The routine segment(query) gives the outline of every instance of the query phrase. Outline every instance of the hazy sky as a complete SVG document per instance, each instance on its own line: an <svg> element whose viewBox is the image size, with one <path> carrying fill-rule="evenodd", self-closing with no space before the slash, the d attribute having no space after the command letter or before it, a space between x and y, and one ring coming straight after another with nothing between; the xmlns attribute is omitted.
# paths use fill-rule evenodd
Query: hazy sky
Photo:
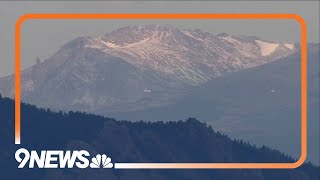
<svg viewBox="0 0 320 180"><path fill-rule="evenodd" d="M287 1L283 2L272 2L268 1L258 2L170 2L148 2L144 1L140 2L125 1L115 2L65 2L61 1L55 2L0 2L0 66L0 77L13 73L14 63L14 28L16 20L23 14L30 13L293 13L301 15L307 21L308 31L308 38L309 42L319 42L319 2L314 1L306 2L291 2ZM98 36L123 26L134 25L157 24L169 24L181 28L194 29L198 28L205 31L215 34L223 32L234 34L253 35L270 40L299 42L300 36L300 30L297 22L286 20L242 20L238 21L230 20L170 20L149 20L147 21L141 20L54 20L35 20L28 21L23 25L22 38L22 53L21 64L23 69L34 64L37 56L44 59L56 52L62 45L75 38L81 36Z"/></svg>

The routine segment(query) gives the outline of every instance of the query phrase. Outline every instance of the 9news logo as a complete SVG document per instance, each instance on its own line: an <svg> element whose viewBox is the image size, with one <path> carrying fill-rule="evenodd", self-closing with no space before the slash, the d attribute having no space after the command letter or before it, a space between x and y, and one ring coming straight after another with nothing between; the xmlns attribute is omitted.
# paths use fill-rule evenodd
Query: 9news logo
<svg viewBox="0 0 320 180"><path fill-rule="evenodd" d="M16 151L15 156L16 160L19 164L18 168L23 168L27 166L29 168L34 168L36 164L37 168L72 168L76 167L81 169L88 168L112 168L114 163L111 163L111 158L104 154L98 154L90 159L90 154L87 150L73 151L51 150L42 151L38 152L33 150L29 152L27 149L21 148Z"/></svg>

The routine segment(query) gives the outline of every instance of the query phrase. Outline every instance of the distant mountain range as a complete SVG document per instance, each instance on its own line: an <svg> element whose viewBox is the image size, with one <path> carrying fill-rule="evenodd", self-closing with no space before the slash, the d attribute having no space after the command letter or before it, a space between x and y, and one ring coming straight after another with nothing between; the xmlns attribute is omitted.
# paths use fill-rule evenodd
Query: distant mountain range
<svg viewBox="0 0 320 180"><path fill-rule="evenodd" d="M267 145L278 149L295 157L300 155L300 51L300 45L296 43L271 41L252 36L236 36L223 33L216 35L198 30L182 30L166 25L149 25L142 27L134 26L124 27L98 37L80 37L63 46L57 53L42 62L38 59L35 65L21 72L21 83L22 101L42 107L57 111L82 111L121 119L155 121L163 121L183 119L190 117L195 117L202 121L212 125L217 129L233 137L247 140L258 145ZM318 164L319 154L319 143L317 139L319 135L319 72L319 44L308 44L308 95L309 145L308 160ZM0 78L0 93L4 96L13 98L14 90L14 75Z"/></svg>
<svg viewBox="0 0 320 180"><path fill-rule="evenodd" d="M141 122L119 121L99 116L76 112L57 113L26 104L22 104L22 142L24 148L36 150L50 149L87 150L92 153L105 153L112 158L112 163L121 162L244 162L294 162L294 159L268 147L264 146L260 148L253 146L246 142L239 140L232 140L227 136L215 131L215 128L191 118L183 121L169 122ZM113 180L122 179L139 180L143 179L162 180L172 179L177 180L187 179L192 180L196 179L207 180L211 179L228 180L272 180L276 179L295 180L314 180L318 178L318 168L310 164L305 164L297 169L287 170L262 170L258 169L250 170L128 170L64 169L18 169L13 154L19 146L13 145L14 133L14 100L0 97L0 112L1 116L0 127L0 170L0 179L42 179L47 180L58 179L89 180L93 179L97 180L108 179Z"/></svg>
<svg viewBox="0 0 320 180"><path fill-rule="evenodd" d="M29 103L58 110L79 110L96 113L124 112L145 109L151 107L159 107L173 103L178 98L187 93L190 88L203 84L212 79L233 72L262 65L290 55L299 51L299 44L288 42L283 43L265 40L251 36L234 36L223 33L216 35L198 30L182 30L166 25L148 25L143 27L134 26L124 27L98 37L80 37L63 46L57 53L42 62L38 61L34 66L24 70L21 74L21 83L22 100ZM4 96L13 97L14 91L13 75L0 79L0 91Z"/></svg>

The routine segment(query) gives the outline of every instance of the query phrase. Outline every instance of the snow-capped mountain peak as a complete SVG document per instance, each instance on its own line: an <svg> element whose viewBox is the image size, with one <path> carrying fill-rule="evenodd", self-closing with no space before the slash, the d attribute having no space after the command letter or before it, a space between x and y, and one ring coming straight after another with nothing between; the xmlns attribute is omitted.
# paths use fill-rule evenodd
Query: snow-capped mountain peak
<svg viewBox="0 0 320 180"><path fill-rule="evenodd" d="M118 108L123 109L124 104L128 109L141 107L136 104L141 102L145 106L157 106L167 103L183 92L185 88L200 85L216 77L232 72L265 64L290 55L297 51L295 44L288 42L276 42L265 40L252 36L239 36L222 33L217 35L197 29L193 30L187 29L181 30L168 25L147 25L142 27L136 26L129 26L121 28L97 37L79 37L65 45L55 54L41 63L27 69L22 72L21 90L23 95L23 100L35 104L56 109L72 108L97 111L104 108L114 109ZM13 84L2 86L14 78L10 77L0 79L0 88L5 96L13 96Z"/></svg>

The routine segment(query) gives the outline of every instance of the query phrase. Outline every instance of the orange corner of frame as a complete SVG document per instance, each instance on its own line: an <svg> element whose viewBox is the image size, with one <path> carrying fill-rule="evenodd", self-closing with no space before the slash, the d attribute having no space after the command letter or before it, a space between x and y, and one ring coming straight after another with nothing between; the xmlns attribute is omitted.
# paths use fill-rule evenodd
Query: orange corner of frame
<svg viewBox="0 0 320 180"><path fill-rule="evenodd" d="M216 19L223 18L232 19L232 17L237 18L248 18L248 17L257 19L261 18L284 19L292 19L296 21L300 24L301 29L302 59L302 81L301 86L302 90L301 94L302 100L302 113L301 120L302 124L301 129L301 156L296 162L292 163L259 163L259 165L253 165L249 167L244 163L239 168L243 167L251 169L262 168L270 168L274 167L278 169L292 169L300 167L305 161L307 156L307 118L306 114L307 102L306 96L307 82L306 75L307 71L306 64L307 58L306 56L307 44L306 35L307 37L306 25L305 21L300 15L294 14L261 14L257 16L256 14L245 14L245 16L241 16L244 14L215 14L218 16L209 16L198 14L170 14L174 17L171 18L195 18L199 19L203 18L208 19ZM26 20L31 19L72 19L91 18L89 19L118 18L123 19L128 18L133 19L154 18L158 18L171 19L169 14L100 14L24 14L16 21L15 34L15 144L20 144L20 84L20 33L22 25ZM222 163L226 168L232 166L228 166L228 163Z"/></svg>

